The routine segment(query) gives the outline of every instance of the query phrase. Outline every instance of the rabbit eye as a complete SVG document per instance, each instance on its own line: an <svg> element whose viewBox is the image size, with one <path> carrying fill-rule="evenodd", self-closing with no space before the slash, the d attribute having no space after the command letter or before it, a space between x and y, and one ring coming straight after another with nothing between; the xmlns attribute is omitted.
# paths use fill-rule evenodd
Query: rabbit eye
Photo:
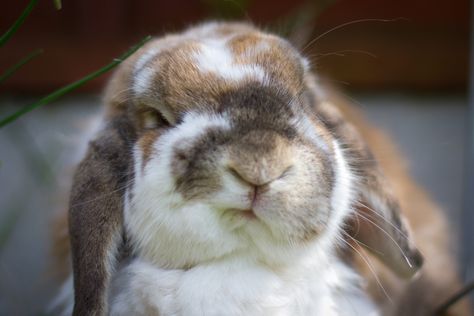
<svg viewBox="0 0 474 316"><path fill-rule="evenodd" d="M153 129L163 127L167 127L171 126L170 124L158 110L151 108L150 108L143 112L142 117L142 124L143 128L148 129Z"/></svg>

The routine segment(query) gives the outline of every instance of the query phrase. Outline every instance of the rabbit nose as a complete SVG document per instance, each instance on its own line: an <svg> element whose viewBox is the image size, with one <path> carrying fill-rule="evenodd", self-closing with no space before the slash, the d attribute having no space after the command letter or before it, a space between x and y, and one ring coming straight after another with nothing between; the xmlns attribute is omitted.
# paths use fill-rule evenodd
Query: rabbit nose
<svg viewBox="0 0 474 316"><path fill-rule="evenodd" d="M228 166L229 172L238 180L250 186L257 188L268 184L284 176L292 167L288 166L284 168L265 168L251 167L244 165L234 165L236 164Z"/></svg>
<svg viewBox="0 0 474 316"><path fill-rule="evenodd" d="M233 177L237 179L241 182L243 182L251 186L257 186L261 185L260 180L256 177L254 177L250 176L248 172L243 172L243 170L234 166L229 166L228 168L229 172L233 175Z"/></svg>
<svg viewBox="0 0 474 316"><path fill-rule="evenodd" d="M287 139L272 131L266 131L256 130L248 132L234 143L231 143L228 153L228 160L226 164L229 172L239 181L248 185L256 187L260 187L270 183L286 174L293 164L293 152L291 144Z"/></svg>

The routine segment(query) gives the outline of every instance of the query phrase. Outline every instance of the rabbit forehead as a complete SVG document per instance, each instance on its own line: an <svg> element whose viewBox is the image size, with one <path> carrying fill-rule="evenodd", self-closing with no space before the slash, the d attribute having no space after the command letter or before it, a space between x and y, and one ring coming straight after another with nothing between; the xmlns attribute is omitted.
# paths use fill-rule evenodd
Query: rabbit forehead
<svg viewBox="0 0 474 316"><path fill-rule="evenodd" d="M284 40L278 37L259 32L249 26L226 24L212 24L192 29L180 35L171 35L155 41L141 50L133 65L132 89L135 96L148 103L158 102L163 104L171 111L177 113L201 107L216 107L221 94L240 86L250 83L266 86L296 94L301 89L304 72L303 60L295 50Z"/></svg>

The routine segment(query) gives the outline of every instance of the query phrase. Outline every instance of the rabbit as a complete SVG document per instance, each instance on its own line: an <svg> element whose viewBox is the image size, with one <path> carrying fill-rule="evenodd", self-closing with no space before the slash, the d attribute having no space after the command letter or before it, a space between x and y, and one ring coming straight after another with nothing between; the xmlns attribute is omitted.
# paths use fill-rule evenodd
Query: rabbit
<svg viewBox="0 0 474 316"><path fill-rule="evenodd" d="M434 285L445 295L444 289L458 287L455 263L448 253L446 224L437 208L405 172L402 161L394 148L388 165L380 159L379 148L390 147L390 141L361 118L356 109L323 84L311 70L309 61L285 39L262 31L248 23L208 22L151 41L121 64L111 79L105 93L105 111L101 130L96 134L76 172L71 192L68 219L72 271L56 303L66 314L83 315L415 315L409 308L417 304L431 310L441 297L429 294ZM421 297L420 284L430 299L414 301L415 294ZM390 295L380 296L380 281L391 291ZM443 240L440 244L432 245L426 236ZM438 276L440 265L432 261L443 263L444 277ZM68 238L61 237L62 246L68 248ZM439 233L424 224L434 223ZM416 244L427 257L425 261Z"/></svg>

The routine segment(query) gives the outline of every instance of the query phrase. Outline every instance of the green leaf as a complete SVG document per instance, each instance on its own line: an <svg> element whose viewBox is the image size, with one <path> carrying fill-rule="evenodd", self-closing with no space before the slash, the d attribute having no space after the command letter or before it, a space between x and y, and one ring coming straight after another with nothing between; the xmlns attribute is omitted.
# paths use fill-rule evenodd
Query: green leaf
<svg viewBox="0 0 474 316"><path fill-rule="evenodd" d="M0 38L0 47L1 47L10 39L13 34L15 34L18 29L24 22L27 17L31 12L36 4L38 0L31 0L20 16L14 23Z"/></svg>
<svg viewBox="0 0 474 316"><path fill-rule="evenodd" d="M119 57L115 59L109 64L94 72L89 74L82 78L53 92L34 103L24 107L10 115L4 118L0 119L0 128L14 121L23 115L41 106L52 102L64 95L80 87L86 83L92 80L115 67L131 55L146 43L152 36L147 36L139 42L139 43L132 47L126 52Z"/></svg>
<svg viewBox="0 0 474 316"><path fill-rule="evenodd" d="M7 69L4 73L0 75L0 84L7 79L26 64L36 57L43 53L43 49L39 49L32 52L25 57L17 63L11 67Z"/></svg>

